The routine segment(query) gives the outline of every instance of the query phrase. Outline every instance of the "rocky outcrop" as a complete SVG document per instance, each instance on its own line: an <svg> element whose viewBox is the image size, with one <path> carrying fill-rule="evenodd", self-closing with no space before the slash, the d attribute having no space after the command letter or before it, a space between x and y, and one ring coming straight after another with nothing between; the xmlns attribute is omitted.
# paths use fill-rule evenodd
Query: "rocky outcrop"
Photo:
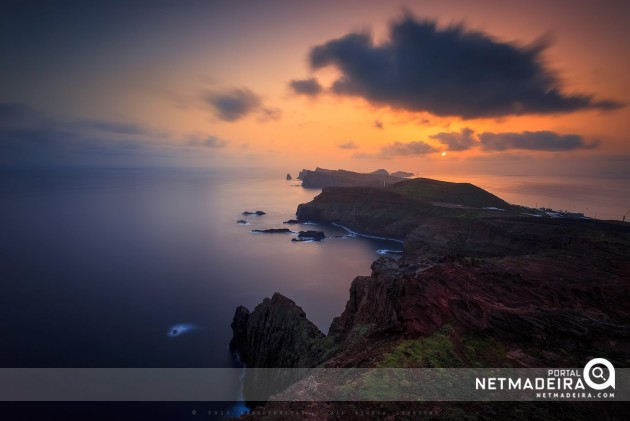
<svg viewBox="0 0 630 421"><path fill-rule="evenodd" d="M230 350L238 353L242 362L248 366L263 367L311 367L318 363L318 346L324 335L314 324L307 319L304 311L291 300L278 293L274 293L272 298L266 298L251 312L245 307L237 307L232 324L233 337L230 343Z"/></svg>
<svg viewBox="0 0 630 421"><path fill-rule="evenodd" d="M292 178L290 174L291 173L287 173L286 178L286 180L292 180Z"/></svg>
<svg viewBox="0 0 630 421"><path fill-rule="evenodd" d="M287 228L272 228L270 229L257 229L251 230L251 232L256 233L278 234L280 234L293 233L294 232Z"/></svg>
<svg viewBox="0 0 630 421"><path fill-rule="evenodd" d="M297 177L295 178L301 181L303 177L307 170L305 169L304 169L299 172Z"/></svg>
<svg viewBox="0 0 630 421"><path fill-rule="evenodd" d="M314 171L308 170L303 170L300 174L302 182L302 186L306 188L319 188L336 186L337 187L369 186L374 187L381 187L393 184L404 179L391 176L388 174L377 173L365 174L342 170L329 170L318 168Z"/></svg>
<svg viewBox="0 0 630 421"><path fill-rule="evenodd" d="M320 241L325 239L326 237L324 231L319 231L310 230L306 231L300 231L297 239L293 239L292 241Z"/></svg>
<svg viewBox="0 0 630 421"><path fill-rule="evenodd" d="M467 183L452 183L418 178L397 183L387 188L355 187L351 188L329 187L323 188L322 193L309 203L298 205L297 218L304 221L336 222L359 232L401 239L421 223L434 219L456 218L467 220L483 216L496 216L497 213L483 208L494 207L514 212L502 212L501 217L520 215L521 208L512 205L484 190Z"/></svg>
<svg viewBox="0 0 630 421"><path fill-rule="evenodd" d="M329 334L341 340L357 326L371 324L382 330L394 330L407 337L430 336L447 323L460 333L489 333L504 340L553 341L566 340L565 350L578 340L582 347L589 346L601 353L622 355L630 340L630 312L625 304L630 298L630 264L623 261L623 255L601 253L595 262L562 253L555 253L529 257L494 258L480 259L446 257L436 262L419 259L403 259L397 262L389 258L381 258L372 265L373 272L370 277L356 277L350 289L350 296L344 313L332 323Z"/></svg>
<svg viewBox="0 0 630 421"><path fill-rule="evenodd" d="M390 175L388 171L384 169L379 169L370 173L370 174L387 175L385 176Z"/></svg>
<svg viewBox="0 0 630 421"><path fill-rule="evenodd" d="M266 215L266 212L259 210L253 212L251 211L245 211L241 214L244 215L248 216L251 215L255 215L259 216Z"/></svg>
<svg viewBox="0 0 630 421"><path fill-rule="evenodd" d="M296 368L313 367L321 361L327 350L324 344L325 336L314 324L307 319L304 311L291 300L275 292L271 298L266 298L251 312L243 306L237 307L231 326L234 334L229 346L231 351L238 354L240 360L246 367L269 368ZM247 370L243 382L243 393L247 400L247 396L260 396L262 389L268 396L281 391L289 385L301 379L303 373L293 370ZM249 402L250 406L256 403Z"/></svg>

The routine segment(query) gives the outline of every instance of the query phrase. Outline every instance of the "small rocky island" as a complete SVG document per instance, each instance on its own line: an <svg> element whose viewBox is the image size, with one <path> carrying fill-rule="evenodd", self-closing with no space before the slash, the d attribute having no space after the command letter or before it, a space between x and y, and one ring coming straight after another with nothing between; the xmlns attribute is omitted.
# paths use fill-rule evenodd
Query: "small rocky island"
<svg viewBox="0 0 630 421"><path fill-rule="evenodd" d="M247 216L251 215L255 215L260 216L266 215L266 212L259 210L253 212L251 211L245 211L241 214Z"/></svg>
<svg viewBox="0 0 630 421"><path fill-rule="evenodd" d="M630 226L621 222L533 216L529 208L513 205L472 184L443 182L429 179L412 179L397 182L387 187L327 187L312 201L298 207L297 220L337 223L361 233L405 240L401 260L383 257L373 262L371 276L358 276L352 281L345 311L333 321L326 335L317 329L297 304L277 292L250 311L242 306L237 309L232 323L233 336L230 347L248 367L581 367L594 356L606 358L616 367L630 366ZM411 409L437 412L445 420L472 413L480 419L527 418L531 410L540 418L623 418L623 408L613 405L604 406L589 402L426 402L422 403L380 402L362 404L362 408L394 413ZM282 402L282 390L276 390L278 401L266 403L265 409L274 411L321 408L330 411L352 410L352 403L318 403ZM314 384L297 379L290 389L311 390ZM248 384L257 380L245 376L245 398Z"/></svg>
<svg viewBox="0 0 630 421"><path fill-rule="evenodd" d="M278 234L292 233L294 232L287 228L272 228L270 229L257 229L251 230L251 232L256 233Z"/></svg>
<svg viewBox="0 0 630 421"><path fill-rule="evenodd" d="M292 239L292 241L320 241L326 238L325 233L322 231L307 230L309 231L300 231L297 238Z"/></svg>

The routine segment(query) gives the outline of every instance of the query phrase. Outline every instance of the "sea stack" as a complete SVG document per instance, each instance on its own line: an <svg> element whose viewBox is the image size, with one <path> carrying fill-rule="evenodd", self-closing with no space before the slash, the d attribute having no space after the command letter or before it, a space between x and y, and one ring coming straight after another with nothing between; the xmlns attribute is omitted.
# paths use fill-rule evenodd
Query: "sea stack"
<svg viewBox="0 0 630 421"><path fill-rule="evenodd" d="M291 173L287 173L286 178L286 180L292 180L292 178L290 174Z"/></svg>

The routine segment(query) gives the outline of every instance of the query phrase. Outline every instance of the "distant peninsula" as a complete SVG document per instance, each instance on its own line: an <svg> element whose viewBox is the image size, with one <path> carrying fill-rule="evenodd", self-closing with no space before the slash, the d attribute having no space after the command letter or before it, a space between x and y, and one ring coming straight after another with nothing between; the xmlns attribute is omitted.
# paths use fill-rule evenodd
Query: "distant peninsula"
<svg viewBox="0 0 630 421"><path fill-rule="evenodd" d="M307 188L340 187L382 187L394 184L403 180L407 177L413 175L412 173L399 172L390 175L386 170L382 169L377 170L371 173L359 173L341 169L337 170L326 169L318 167L314 170L303 169L298 175L298 179L302 180L302 187Z"/></svg>

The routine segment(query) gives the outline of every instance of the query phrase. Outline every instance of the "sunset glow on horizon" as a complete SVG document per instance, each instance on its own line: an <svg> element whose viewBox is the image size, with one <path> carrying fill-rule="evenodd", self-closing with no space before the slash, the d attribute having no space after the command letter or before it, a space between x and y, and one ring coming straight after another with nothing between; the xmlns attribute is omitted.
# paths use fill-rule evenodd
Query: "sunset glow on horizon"
<svg viewBox="0 0 630 421"><path fill-rule="evenodd" d="M501 2L407 1L288 2L279 0L262 3L241 1L175 2L130 2L121 7L108 3L52 2L42 12L26 1L7 5L2 15L4 76L0 86L3 157L0 165L167 166L251 166L295 169L317 166L365 170L385 167L391 170L482 171L490 167L566 173L624 172L630 161L630 149L627 134L630 130L630 86L627 82L628 56L626 52L628 6L623 2L532 2L507 5Z"/></svg>

